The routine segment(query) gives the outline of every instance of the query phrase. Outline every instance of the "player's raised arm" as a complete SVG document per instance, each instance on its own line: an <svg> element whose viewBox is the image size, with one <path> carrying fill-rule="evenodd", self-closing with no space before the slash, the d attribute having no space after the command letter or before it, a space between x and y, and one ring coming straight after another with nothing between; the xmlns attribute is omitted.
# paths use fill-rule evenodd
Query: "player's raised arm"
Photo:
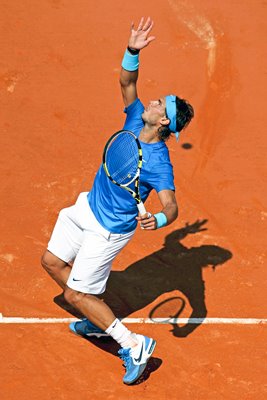
<svg viewBox="0 0 267 400"><path fill-rule="evenodd" d="M134 23L132 23L131 28L131 33L129 38L128 45L123 58L121 71L120 76L120 82L123 99L125 106L130 105L137 97L137 92L136 83L138 78L139 58L139 52L156 38L153 36L149 36L150 32L153 27L153 22L149 16L146 21L142 17L137 28L134 27Z"/></svg>

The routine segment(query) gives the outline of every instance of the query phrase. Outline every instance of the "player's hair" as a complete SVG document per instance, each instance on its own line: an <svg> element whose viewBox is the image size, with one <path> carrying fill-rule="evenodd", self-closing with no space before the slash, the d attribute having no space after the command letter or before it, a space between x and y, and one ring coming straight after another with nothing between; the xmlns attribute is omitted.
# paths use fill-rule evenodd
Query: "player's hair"
<svg viewBox="0 0 267 400"><path fill-rule="evenodd" d="M189 104L187 100L179 98L180 97L176 96L176 128L178 132L179 132L186 127L194 116L194 111L193 107ZM162 141L166 141L170 136L172 132L170 130L168 126L161 126L158 131L159 132L159 136Z"/></svg>

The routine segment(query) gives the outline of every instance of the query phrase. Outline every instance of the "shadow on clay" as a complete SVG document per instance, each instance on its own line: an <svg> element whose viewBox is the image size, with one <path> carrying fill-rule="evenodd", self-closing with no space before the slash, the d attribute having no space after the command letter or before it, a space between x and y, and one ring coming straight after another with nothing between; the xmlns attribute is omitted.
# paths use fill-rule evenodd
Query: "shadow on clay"
<svg viewBox="0 0 267 400"><path fill-rule="evenodd" d="M102 297L106 303L110 306L116 316L120 318L124 318L137 311L147 306L157 299L160 295L177 290L183 294L190 304L192 311L190 318L196 318L204 320L207 314L205 302L205 285L202 274L202 268L211 267L215 270L218 266L224 264L232 257L232 253L228 250L216 245L204 245L189 248L183 245L181 241L189 235L194 234L207 230L205 227L207 220L202 220L191 224L187 224L182 228L174 231L166 236L163 248L136 262L127 267L124 271L112 271L109 278L106 291ZM185 337L195 330L199 325L189 323L183 326L172 324L172 334L177 337ZM78 318L83 317L80 313L67 304L62 294L53 298L56 304ZM178 317L184 307L184 301L179 297L180 305L177 311L172 317ZM155 306L159 308L162 303ZM151 310L149 315L153 314L153 310Z"/></svg>
<svg viewBox="0 0 267 400"><path fill-rule="evenodd" d="M198 221L192 224L187 224L182 228L174 231L166 236L164 244L161 249L130 265L123 271L111 271L106 291L102 298L111 308L116 316L124 318L154 302L160 295L177 290L184 295L184 299L179 296L169 298L157 304L149 311L149 317L153 319L159 310L164 308L169 301L176 305L176 310L172 310L170 317L178 318L185 306L186 298L192 309L190 318L196 318L200 320L199 324L186 323L185 325L169 324L173 327L170 331L174 337L185 337L192 333L204 320L207 314L207 310L205 302L205 284L202 274L203 268L212 267L215 272L216 267L225 263L232 258L232 253L228 250L216 245L203 245L196 247L187 247L181 243L187 236L207 230L206 226L207 220ZM111 338L99 339L85 338L90 342L103 350L116 355L119 347ZM136 384L148 379L149 375L160 367L162 360L151 357L149 364L145 372ZM65 301L61 294L53 299L58 305L73 315L79 318L83 317L80 313L70 307Z"/></svg>

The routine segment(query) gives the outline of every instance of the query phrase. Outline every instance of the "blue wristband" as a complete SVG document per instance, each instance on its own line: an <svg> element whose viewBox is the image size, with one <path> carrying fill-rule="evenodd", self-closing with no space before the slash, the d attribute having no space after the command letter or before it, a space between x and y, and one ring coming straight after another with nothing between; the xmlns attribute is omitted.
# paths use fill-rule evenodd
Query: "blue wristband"
<svg viewBox="0 0 267 400"><path fill-rule="evenodd" d="M122 67L126 70L131 72L134 71L138 70L139 64L139 54L134 54L136 55L131 54L126 48L122 62Z"/></svg>
<svg viewBox="0 0 267 400"><path fill-rule="evenodd" d="M167 222L168 222L167 219L166 215L162 212L159 213L155 214L154 213L155 220L156 218L157 225L157 229L162 227L166 226Z"/></svg>

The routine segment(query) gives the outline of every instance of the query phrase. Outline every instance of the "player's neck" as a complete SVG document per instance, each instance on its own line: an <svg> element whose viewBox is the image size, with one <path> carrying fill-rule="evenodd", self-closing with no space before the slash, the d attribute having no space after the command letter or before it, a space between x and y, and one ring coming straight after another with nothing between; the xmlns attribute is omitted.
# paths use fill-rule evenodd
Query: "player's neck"
<svg viewBox="0 0 267 400"><path fill-rule="evenodd" d="M157 131L157 129L149 127L145 125L141 131L139 136L139 140L145 143L151 144L149 143L155 143L160 141Z"/></svg>

